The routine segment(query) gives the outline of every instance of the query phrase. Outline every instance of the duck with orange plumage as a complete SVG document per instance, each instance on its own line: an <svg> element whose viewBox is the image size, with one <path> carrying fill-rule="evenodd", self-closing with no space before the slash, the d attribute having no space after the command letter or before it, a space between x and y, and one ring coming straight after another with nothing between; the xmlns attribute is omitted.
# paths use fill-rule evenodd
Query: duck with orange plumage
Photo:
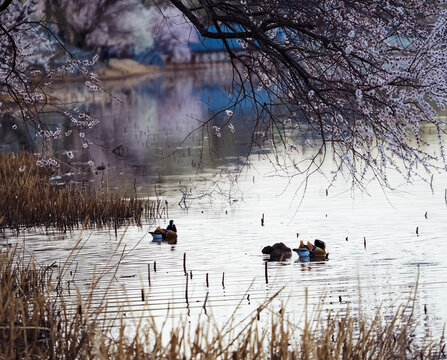
<svg viewBox="0 0 447 360"><path fill-rule="evenodd" d="M308 241L306 245L301 239L298 249L292 249L298 254L299 260L304 262L313 261L324 261L328 260L329 253L326 250L326 246L324 241L316 239L313 244Z"/></svg>
<svg viewBox="0 0 447 360"><path fill-rule="evenodd" d="M169 225L165 228L167 229L162 229L159 225L154 232L150 231L149 233L152 235L153 239L152 241L155 242L160 243L165 241L169 244L176 244L177 242L177 230L176 225L175 225L173 220L170 220Z"/></svg>

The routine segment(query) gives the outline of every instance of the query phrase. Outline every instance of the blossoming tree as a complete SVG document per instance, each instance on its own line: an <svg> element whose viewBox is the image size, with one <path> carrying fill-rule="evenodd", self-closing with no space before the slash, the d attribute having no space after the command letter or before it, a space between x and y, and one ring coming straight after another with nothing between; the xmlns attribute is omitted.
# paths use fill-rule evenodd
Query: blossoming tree
<svg viewBox="0 0 447 360"><path fill-rule="evenodd" d="M43 144L50 140L58 139L64 136L69 136L75 131L83 138L83 147L88 147L90 141L83 135L85 129L91 128L99 123L98 119L72 105L64 104L53 89L54 80L66 74L78 73L83 77L85 85L89 91L97 91L101 85L97 75L90 70L98 59L97 55L89 60L85 59L81 61L75 58L47 25L42 12L42 3L37 0L28 1L24 3L10 0L5 0L0 6L0 126L11 126L12 130L24 129L33 143L36 136L44 139ZM49 165L58 166L59 162L53 157L42 155L37 161L37 165ZM59 120L49 125L48 119L55 114ZM67 155L72 157L72 153L68 150Z"/></svg>
<svg viewBox="0 0 447 360"><path fill-rule="evenodd" d="M341 0L242 0L238 1L198 0L190 1L170 0L189 19L204 37L221 39L234 66L236 77L235 102L248 97L257 104L258 118L253 131L253 141L262 146L267 141L278 149L279 144L291 157L296 149L290 128L295 128L302 132L310 130L319 137L320 151L304 166L293 165L292 174L309 173L318 169L331 146L338 169L348 168L355 184L361 184L369 168L387 186L386 168L392 167L408 178L416 174L416 167L423 167L429 174L436 169L446 169L445 153L441 138L447 124L437 114L444 109L447 98L447 38L446 33L447 13L442 4L429 0L371 0L363 1ZM440 153L439 159L426 150L423 134L425 124L429 124L438 133ZM244 51L235 51L230 41L239 41Z"/></svg>
<svg viewBox="0 0 447 360"><path fill-rule="evenodd" d="M82 102L67 104L57 94L54 84L57 80L74 74L84 80L84 84L89 91L105 91L98 76L93 70L102 50L107 49L118 53L140 52L152 46L165 48L170 51L173 61L189 61L191 56L186 43L196 35L189 24L185 29L185 22L180 12L174 7L149 7L136 0L125 1L119 0L110 2L102 0L78 1L52 0L48 1L38 0L19 1L5 0L0 3L0 126L9 127L18 132L22 130L24 135L29 136L33 144L36 135L44 139L43 144L49 144L53 140L78 134L85 149L92 142L87 135L90 128L97 125L99 121L83 106ZM98 54L89 59L77 59L69 50L68 44L81 46L83 50L91 50ZM43 154L43 159L38 160L38 164L47 165L58 165L58 161ZM73 158L73 152L67 149L65 153L69 158Z"/></svg>

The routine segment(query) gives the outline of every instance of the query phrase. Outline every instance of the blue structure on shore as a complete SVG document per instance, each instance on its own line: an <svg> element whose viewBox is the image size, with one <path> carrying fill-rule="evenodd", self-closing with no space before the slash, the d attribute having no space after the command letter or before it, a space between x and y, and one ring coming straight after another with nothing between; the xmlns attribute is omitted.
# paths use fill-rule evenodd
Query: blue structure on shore
<svg viewBox="0 0 447 360"><path fill-rule="evenodd" d="M191 43L190 46L191 50L196 51L201 51L205 50L214 51L226 51L224 43L221 39L217 39L206 37L204 37L197 32L198 37L200 40L199 42ZM227 42L230 48L235 51L239 51L243 49L241 45L237 39L226 39ZM220 26L220 32L225 33L233 33L234 31L225 26ZM211 33L219 34L219 32L215 26L210 26L206 29ZM242 32L246 31L239 26L234 29L238 32Z"/></svg>
<svg viewBox="0 0 447 360"><path fill-rule="evenodd" d="M188 47L192 55L190 63L210 63L223 62L228 60L228 56L224 42L220 39L215 39L201 36L197 31L198 42L189 42ZM135 55L134 59L140 63L161 66L169 62L169 50L156 46L143 52L141 52ZM227 43L231 50L237 52L243 50L241 44L235 39L227 39ZM228 33L233 31L226 26L221 26L221 31ZM213 33L218 33L218 32L215 26L209 26L208 30Z"/></svg>

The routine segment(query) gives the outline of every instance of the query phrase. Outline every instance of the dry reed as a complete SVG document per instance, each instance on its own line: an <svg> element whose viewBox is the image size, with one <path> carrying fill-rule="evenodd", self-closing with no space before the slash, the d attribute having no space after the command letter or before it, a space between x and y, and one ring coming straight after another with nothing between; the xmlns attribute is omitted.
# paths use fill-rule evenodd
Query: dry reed
<svg viewBox="0 0 447 360"><path fill-rule="evenodd" d="M90 294L83 297L78 293L77 300L64 298L61 282L72 260L68 259L57 271L52 267L38 267L32 257L26 264L20 251L13 247L4 247L0 252L0 359L154 359L364 359L445 359L443 336L435 342L425 341L414 341L415 322L412 317L412 301L399 309L391 320L383 321L379 311L373 319L360 319L347 311L343 314L324 316L321 308L306 314L304 325L300 329L288 320L284 311L276 312L270 311L272 301L276 298L279 292L271 297L253 313L238 322L233 317L223 325L217 326L212 317L200 320L194 328L188 320L178 321L167 330L167 320L160 325L151 317L142 319L130 329L122 317L117 323L104 321L103 315L107 308L108 285L99 287L99 281L105 281L101 274L97 274L92 282ZM271 312L271 325L262 328L257 320L260 313ZM93 301L93 293L101 295L102 300L98 302Z"/></svg>
<svg viewBox="0 0 447 360"><path fill-rule="evenodd" d="M31 227L40 226L65 231L81 226L112 227L116 228L125 223L133 223L141 226L142 216L151 219L162 216L164 211L164 205L161 201L143 200L134 196L126 197L124 193L113 192L103 189L98 190L81 188L72 183L61 186L49 182L52 170L47 167L38 167L34 156L27 153L22 153L18 155L0 153L0 229L8 228L18 231L23 227Z"/></svg>

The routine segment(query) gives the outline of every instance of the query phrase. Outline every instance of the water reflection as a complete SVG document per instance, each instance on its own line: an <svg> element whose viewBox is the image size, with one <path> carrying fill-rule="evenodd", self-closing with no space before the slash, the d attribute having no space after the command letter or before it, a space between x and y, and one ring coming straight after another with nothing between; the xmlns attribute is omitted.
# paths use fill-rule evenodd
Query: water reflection
<svg viewBox="0 0 447 360"><path fill-rule="evenodd" d="M223 115L217 116L209 126L197 131L213 113L225 109L229 102L228 96L223 92L224 79L231 79L230 69L224 66L193 73L184 71L162 74L158 78L150 79L137 83L132 82L112 85L109 91L124 102L115 101L108 96L87 96L86 109L101 120L101 124L88 132L90 144L88 149L83 149L82 145L85 140L74 133L59 143L56 149L60 153L67 149L71 149L76 158L67 162L78 166L87 164L89 160L94 160L93 171L98 166L105 167L107 172L95 172L101 179L106 178L110 186L129 186L136 181L147 192L156 183L164 182L167 176L188 175L195 178L201 171L225 165L227 170L236 170L243 162L247 153L245 134L240 131L233 132L222 124L229 120ZM66 101L73 101L76 97L77 89L70 89L66 94ZM215 124L221 126L222 137L217 139L211 126ZM244 117L244 121L250 121L250 117Z"/></svg>

